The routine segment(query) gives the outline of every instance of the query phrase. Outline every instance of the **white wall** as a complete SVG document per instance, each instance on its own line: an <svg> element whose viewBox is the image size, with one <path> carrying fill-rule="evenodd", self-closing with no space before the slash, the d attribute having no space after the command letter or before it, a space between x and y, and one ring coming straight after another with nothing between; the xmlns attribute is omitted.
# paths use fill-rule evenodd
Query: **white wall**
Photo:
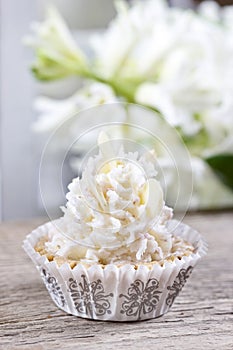
<svg viewBox="0 0 233 350"><path fill-rule="evenodd" d="M2 219L9 219L33 216L37 214L36 202L35 201L37 188L37 173L33 150L32 136L30 130L30 126L33 119L33 113L31 107L31 102L34 96L34 84L27 67L31 58L29 50L22 46L21 39L28 31L29 24L36 15L36 2L29 0L18 1L10 0L0 0L1 50L0 55L0 115L1 127L0 131L1 175L1 188L2 198L1 213Z"/></svg>

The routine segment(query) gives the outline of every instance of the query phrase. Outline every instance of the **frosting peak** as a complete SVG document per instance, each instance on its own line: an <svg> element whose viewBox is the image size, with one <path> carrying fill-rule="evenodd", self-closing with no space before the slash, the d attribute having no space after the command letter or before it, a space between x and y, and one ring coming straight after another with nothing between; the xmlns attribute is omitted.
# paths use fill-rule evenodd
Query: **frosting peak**
<svg viewBox="0 0 233 350"><path fill-rule="evenodd" d="M165 206L162 189L159 182L155 179L156 171L152 162L148 160L148 156L139 157L137 153L124 153L122 148L116 155L110 142L106 142L106 136L101 135L99 142L99 155L89 158L81 179L76 177L68 187L67 202L64 212L64 216L60 221L59 228L63 233L52 234L46 248L51 252L67 256L67 258L80 259L105 263L121 261L145 261L160 260L167 256L172 246L172 236L166 232L165 224L172 216L172 209Z"/></svg>

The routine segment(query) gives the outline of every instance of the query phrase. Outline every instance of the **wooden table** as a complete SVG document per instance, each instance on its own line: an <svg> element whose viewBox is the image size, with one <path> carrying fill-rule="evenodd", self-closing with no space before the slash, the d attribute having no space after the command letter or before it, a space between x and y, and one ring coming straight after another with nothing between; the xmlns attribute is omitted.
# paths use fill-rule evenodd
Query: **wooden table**
<svg viewBox="0 0 233 350"><path fill-rule="evenodd" d="M215 349L228 350L233 349L233 212L215 213L193 214L186 217L185 221L203 233L209 244L209 251L207 257L202 260L196 268L180 296L176 300L170 312L158 319L133 323L112 323L87 320L68 315L58 309L51 300L36 269L21 247L24 236L44 220L36 220L18 223L4 223L0 225L0 349L62 349L150 349Z"/></svg>

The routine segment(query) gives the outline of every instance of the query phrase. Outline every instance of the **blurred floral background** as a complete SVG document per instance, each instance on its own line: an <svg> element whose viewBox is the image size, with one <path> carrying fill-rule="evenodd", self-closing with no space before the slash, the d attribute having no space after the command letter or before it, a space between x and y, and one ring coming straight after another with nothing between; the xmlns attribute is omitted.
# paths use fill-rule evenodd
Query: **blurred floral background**
<svg viewBox="0 0 233 350"><path fill-rule="evenodd" d="M25 69L31 68L34 78L26 76L32 86L38 81L30 102L34 112L34 120L29 121L33 143L34 171L38 170L41 151L47 139L54 131L74 114L94 106L115 102L134 103L144 106L163 119L177 130L190 154L193 180L193 194L190 205L190 210L227 208L233 206L233 8L230 1L220 2L222 6L213 1L167 1L163 0L127 1L111 1L97 0L94 6L92 1L87 1L66 2L61 0L49 5L45 1L33 14L38 21L33 21L23 37L23 43L29 55L25 61ZM78 135L78 122L69 124L57 138L53 148L47 172L49 181L55 168L56 158L64 149L75 127ZM26 209L23 215L28 216L43 212L43 207L39 199L38 186L33 190L37 200L33 213ZM170 190L176 186L172 165L163 160L164 170L170 174ZM57 206L62 198L56 197L56 189L52 181L48 185L51 196L51 206ZM73 163L67 165L67 181L77 172ZM5 217L15 217L18 213L9 214L9 210L5 209ZM85 143L78 156L80 158L89 144ZM20 81L14 81L20 90ZM144 140L148 145L151 140Z"/></svg>

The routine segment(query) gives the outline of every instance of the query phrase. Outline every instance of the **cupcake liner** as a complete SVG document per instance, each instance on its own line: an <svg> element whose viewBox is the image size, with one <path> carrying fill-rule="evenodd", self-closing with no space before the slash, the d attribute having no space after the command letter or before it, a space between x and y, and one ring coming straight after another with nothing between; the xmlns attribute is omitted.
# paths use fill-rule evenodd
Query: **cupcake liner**
<svg viewBox="0 0 233 350"><path fill-rule="evenodd" d="M114 321L132 321L143 320L158 317L167 312L180 292L190 275L194 267L200 258L206 254L207 250L207 245L199 233L183 223L179 223L175 220L170 220L168 229L173 231L174 235L181 237L193 244L195 250L192 254L173 261L165 261L162 266L158 263L154 263L150 266L146 265L140 265L135 269L134 265L127 264L120 266L109 264L104 267L97 264L87 267L80 262L72 270L68 262L58 267L55 261L50 261L44 256L35 251L34 247L40 238L46 235L49 230L54 223L53 221L39 227L26 237L23 243L23 248L35 264L40 272L41 276L50 295L55 304L61 309L70 314L81 317L99 320Z"/></svg>

